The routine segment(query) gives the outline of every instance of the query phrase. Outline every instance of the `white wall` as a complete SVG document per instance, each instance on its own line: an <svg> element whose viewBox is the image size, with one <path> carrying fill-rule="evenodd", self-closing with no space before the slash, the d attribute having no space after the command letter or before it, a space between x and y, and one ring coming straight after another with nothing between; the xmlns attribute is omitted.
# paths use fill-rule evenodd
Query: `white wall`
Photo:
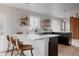
<svg viewBox="0 0 79 59"><path fill-rule="evenodd" d="M18 30L23 28L24 31L24 28L24 27L20 26L19 27L20 22L20 18L23 16L26 16L30 18L30 16L34 16L39 18L41 20L49 17L47 17L48 15L41 14L29 11L19 9L15 8L12 8L12 12L13 20L12 21L14 25L13 27L14 27L13 33L20 31L21 30ZM35 26L41 25L40 24L40 20L39 22L35 21ZM25 28L29 28L29 26L26 27ZM25 31L26 31L26 30L25 29Z"/></svg>
<svg viewBox="0 0 79 59"><path fill-rule="evenodd" d="M28 10L24 10L16 8L4 6L0 5L0 13L3 17L3 13L5 16L4 17L5 19L4 20L6 28L5 29L5 33L15 33L21 30L18 29L21 29L21 26L19 26L20 22L20 18L23 16L28 16L26 17L35 16L40 17L41 20L49 17L48 16L48 15L38 13L29 11ZM22 28L24 28L23 26ZM25 28L26 28L26 27L25 26Z"/></svg>
<svg viewBox="0 0 79 59"><path fill-rule="evenodd" d="M16 32L20 31L21 28L25 28L25 27L22 27L18 25L20 24L20 19L22 16L27 16L27 17L30 17L30 16L37 16L37 17L40 17L40 20L44 20L44 19L50 18L48 15L45 15L45 14L40 14L40 13L32 12L27 10L22 10L23 9L13 8L13 7L2 6L2 5L0 5L0 16L4 18L4 22L5 22L5 33L16 33ZM57 19L55 18L55 19L51 19L52 20L52 29L53 29L53 31L60 31L60 22L59 21L60 21L60 19ZM69 30L69 19L66 24L67 26L66 27L67 27L67 30ZM55 21L56 19L57 21ZM54 17L53 17L54 18ZM27 27L26 28L27 28Z"/></svg>
<svg viewBox="0 0 79 59"><path fill-rule="evenodd" d="M51 22L52 28L51 26L52 31L61 31L61 25L60 24L61 20L54 20L56 19L52 20L52 24Z"/></svg>
<svg viewBox="0 0 79 59"><path fill-rule="evenodd" d="M3 6L0 6L0 20L2 20L3 28L5 29L3 29L5 33L8 32L12 32L8 29L11 29L10 25L12 25L7 22L10 22L10 8L7 8Z"/></svg>
<svg viewBox="0 0 79 59"><path fill-rule="evenodd" d="M69 31L70 33L70 18L67 18L66 21L66 31Z"/></svg>
<svg viewBox="0 0 79 59"><path fill-rule="evenodd" d="M52 31L61 31L61 21L64 19L60 18L50 18L51 20L51 27ZM70 18L66 18L65 23L65 31L71 32L70 31Z"/></svg>

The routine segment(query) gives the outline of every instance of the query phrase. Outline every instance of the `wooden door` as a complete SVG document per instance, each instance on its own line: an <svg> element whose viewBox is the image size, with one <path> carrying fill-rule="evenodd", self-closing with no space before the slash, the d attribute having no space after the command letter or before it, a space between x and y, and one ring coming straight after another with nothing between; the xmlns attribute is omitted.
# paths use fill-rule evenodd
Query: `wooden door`
<svg viewBox="0 0 79 59"><path fill-rule="evenodd" d="M74 17L70 17L70 30L72 33L72 38L75 39L79 39L79 18Z"/></svg>
<svg viewBox="0 0 79 59"><path fill-rule="evenodd" d="M77 39L79 39L79 18L77 18Z"/></svg>

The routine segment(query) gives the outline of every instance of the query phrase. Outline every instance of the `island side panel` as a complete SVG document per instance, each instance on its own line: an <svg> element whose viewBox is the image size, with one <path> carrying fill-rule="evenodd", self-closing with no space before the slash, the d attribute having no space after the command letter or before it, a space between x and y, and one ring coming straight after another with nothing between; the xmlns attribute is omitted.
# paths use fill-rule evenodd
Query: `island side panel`
<svg viewBox="0 0 79 59"><path fill-rule="evenodd" d="M58 56L58 37L52 37L50 38L49 39L49 49L48 50L49 56Z"/></svg>
<svg viewBox="0 0 79 59"><path fill-rule="evenodd" d="M33 47L34 47L34 51L33 51L35 56L48 56L48 38L44 38L46 39L41 39L35 40Z"/></svg>

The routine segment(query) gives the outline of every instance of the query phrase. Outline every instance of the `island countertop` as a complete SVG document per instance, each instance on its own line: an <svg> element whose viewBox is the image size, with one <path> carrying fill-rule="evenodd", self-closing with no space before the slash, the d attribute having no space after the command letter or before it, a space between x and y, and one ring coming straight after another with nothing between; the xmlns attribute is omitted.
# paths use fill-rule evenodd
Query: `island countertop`
<svg viewBox="0 0 79 59"><path fill-rule="evenodd" d="M20 37L19 38L21 37L32 40L42 39L46 38L55 37L57 37L61 35L53 34L45 34L47 35L41 34L27 34L29 35L21 34L14 34L14 36L18 37L16 38Z"/></svg>

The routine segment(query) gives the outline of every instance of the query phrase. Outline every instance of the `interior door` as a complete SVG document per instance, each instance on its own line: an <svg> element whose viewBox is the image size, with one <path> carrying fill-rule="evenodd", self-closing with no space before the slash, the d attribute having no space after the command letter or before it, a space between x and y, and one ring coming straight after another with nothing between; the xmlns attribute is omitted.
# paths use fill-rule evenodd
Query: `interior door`
<svg viewBox="0 0 79 59"><path fill-rule="evenodd" d="M72 33L72 39L79 39L79 18L74 17L70 17L70 30Z"/></svg>
<svg viewBox="0 0 79 59"><path fill-rule="evenodd" d="M79 39L79 18L77 18L77 39Z"/></svg>

